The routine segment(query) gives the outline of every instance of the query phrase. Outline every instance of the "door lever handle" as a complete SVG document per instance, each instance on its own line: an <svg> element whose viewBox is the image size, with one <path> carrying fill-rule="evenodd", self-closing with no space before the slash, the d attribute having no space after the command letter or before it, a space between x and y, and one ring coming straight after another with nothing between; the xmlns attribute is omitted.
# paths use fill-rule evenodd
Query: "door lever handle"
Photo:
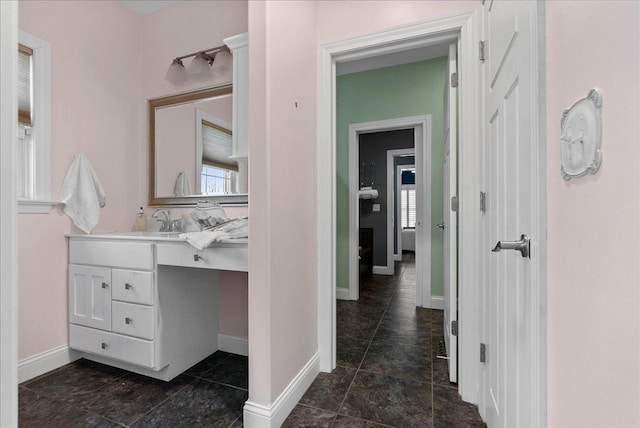
<svg viewBox="0 0 640 428"><path fill-rule="evenodd" d="M445 223L440 223L435 226L441 229L444 230L446 227Z"/></svg>
<svg viewBox="0 0 640 428"><path fill-rule="evenodd" d="M495 252L501 252L501 250L513 250L520 251L523 258L530 258L530 238L526 234L522 234L519 241L499 241L495 246L492 251Z"/></svg>

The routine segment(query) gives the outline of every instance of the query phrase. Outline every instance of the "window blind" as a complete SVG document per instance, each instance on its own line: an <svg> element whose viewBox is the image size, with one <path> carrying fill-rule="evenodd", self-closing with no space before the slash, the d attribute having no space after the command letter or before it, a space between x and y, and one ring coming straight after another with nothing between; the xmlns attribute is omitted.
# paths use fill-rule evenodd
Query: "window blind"
<svg viewBox="0 0 640 428"><path fill-rule="evenodd" d="M239 166L230 158L232 155L232 140L231 131L211 123L203 120L202 125L203 153L203 164L226 170L237 171Z"/></svg>
<svg viewBox="0 0 640 428"><path fill-rule="evenodd" d="M29 48L19 44L18 49L18 122L23 125L32 126L32 96L33 90L32 67L33 50Z"/></svg>
<svg viewBox="0 0 640 428"><path fill-rule="evenodd" d="M403 188L401 191L401 228L415 228L416 218L416 207L415 188Z"/></svg>

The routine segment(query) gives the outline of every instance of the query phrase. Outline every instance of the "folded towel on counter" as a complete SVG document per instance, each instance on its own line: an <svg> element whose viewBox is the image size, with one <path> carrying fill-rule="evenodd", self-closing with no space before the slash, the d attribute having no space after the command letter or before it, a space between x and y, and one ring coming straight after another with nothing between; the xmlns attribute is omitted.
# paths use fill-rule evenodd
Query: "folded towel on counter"
<svg viewBox="0 0 640 428"><path fill-rule="evenodd" d="M248 217L244 216L235 219L221 225L212 230L207 230L203 231L180 234L179 237L186 240L191 245L198 250L202 250L210 246L215 242L219 242L223 241L228 242L234 239L248 238Z"/></svg>
<svg viewBox="0 0 640 428"><path fill-rule="evenodd" d="M100 208L104 206L106 195L91 164L85 155L81 153L75 155L74 159L65 177L61 192L61 203L65 204L64 211L73 221L75 225L86 233L90 233L99 221L100 213Z"/></svg>
<svg viewBox="0 0 640 428"><path fill-rule="evenodd" d="M174 196L186 196L193 195L193 193L189 177L184 171L180 172L176 180L174 192Z"/></svg>

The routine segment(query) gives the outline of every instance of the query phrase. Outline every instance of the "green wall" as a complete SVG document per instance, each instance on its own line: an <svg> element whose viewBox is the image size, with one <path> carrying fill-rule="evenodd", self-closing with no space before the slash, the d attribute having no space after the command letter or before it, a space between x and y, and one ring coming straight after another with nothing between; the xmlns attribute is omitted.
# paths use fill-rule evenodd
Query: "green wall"
<svg viewBox="0 0 640 428"><path fill-rule="evenodd" d="M348 200L349 167L348 130L349 124L431 114L432 162L430 173L432 182L430 207L431 211L431 271L432 296L443 296L443 232L434 225L441 222L443 217L442 195L443 147L443 101L447 64L447 58L437 59L338 76L336 93L337 115L337 146L336 150L337 190L336 285L340 288L348 288L349 205Z"/></svg>

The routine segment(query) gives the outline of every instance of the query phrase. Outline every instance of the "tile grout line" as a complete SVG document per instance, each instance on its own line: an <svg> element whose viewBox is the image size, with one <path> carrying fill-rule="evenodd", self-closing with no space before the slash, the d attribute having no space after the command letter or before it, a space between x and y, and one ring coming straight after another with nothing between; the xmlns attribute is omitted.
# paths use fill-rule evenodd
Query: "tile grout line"
<svg viewBox="0 0 640 428"><path fill-rule="evenodd" d="M163 400L143 414L141 415L136 419L131 422L129 426L132 426L144 417L161 406L169 400L171 399L178 393L184 389L189 385L185 383L185 385L177 390L172 394L169 396L164 400Z"/></svg>

